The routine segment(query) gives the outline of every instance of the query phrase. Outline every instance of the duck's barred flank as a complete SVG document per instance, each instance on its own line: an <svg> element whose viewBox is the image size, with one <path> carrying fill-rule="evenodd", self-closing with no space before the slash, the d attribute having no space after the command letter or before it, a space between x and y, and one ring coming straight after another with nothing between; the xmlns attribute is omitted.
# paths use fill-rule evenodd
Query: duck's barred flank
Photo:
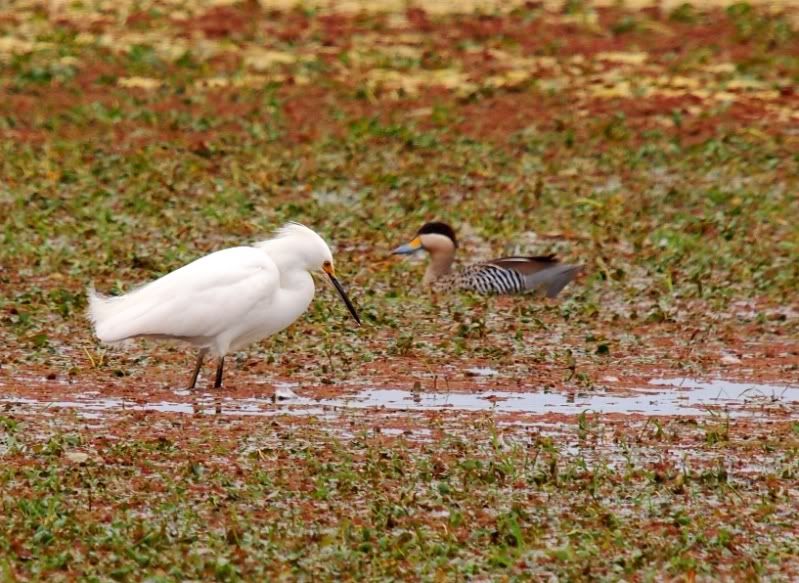
<svg viewBox="0 0 799 583"><path fill-rule="evenodd" d="M439 290L446 291L457 289L473 291L484 294L517 294L527 291L523 275L514 270L505 269L489 264L481 264L467 267L460 271L440 278L435 285Z"/></svg>

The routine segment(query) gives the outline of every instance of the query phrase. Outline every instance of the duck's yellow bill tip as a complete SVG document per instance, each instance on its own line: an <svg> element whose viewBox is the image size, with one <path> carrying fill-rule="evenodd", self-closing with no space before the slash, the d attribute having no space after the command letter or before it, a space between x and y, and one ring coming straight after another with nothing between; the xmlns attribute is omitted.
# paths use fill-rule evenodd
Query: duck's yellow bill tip
<svg viewBox="0 0 799 583"><path fill-rule="evenodd" d="M415 237L410 243L400 246L396 248L392 251L392 254L411 254L417 251L422 248L422 243L420 237Z"/></svg>

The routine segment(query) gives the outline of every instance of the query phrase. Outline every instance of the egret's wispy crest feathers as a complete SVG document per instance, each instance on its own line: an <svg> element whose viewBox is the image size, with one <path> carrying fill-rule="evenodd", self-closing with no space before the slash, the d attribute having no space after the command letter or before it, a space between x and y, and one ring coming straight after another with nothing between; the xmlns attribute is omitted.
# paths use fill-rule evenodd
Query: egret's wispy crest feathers
<svg viewBox="0 0 799 583"><path fill-rule="evenodd" d="M289 221L277 229L275 237L286 237L294 235L304 235L318 237L317 233L299 222L293 221Z"/></svg>
<svg viewBox="0 0 799 583"><path fill-rule="evenodd" d="M260 247L280 239L284 239L292 237L303 237L316 239L320 236L311 229L300 223L293 221L289 221L277 229L275 231L271 238L257 242L253 246Z"/></svg>

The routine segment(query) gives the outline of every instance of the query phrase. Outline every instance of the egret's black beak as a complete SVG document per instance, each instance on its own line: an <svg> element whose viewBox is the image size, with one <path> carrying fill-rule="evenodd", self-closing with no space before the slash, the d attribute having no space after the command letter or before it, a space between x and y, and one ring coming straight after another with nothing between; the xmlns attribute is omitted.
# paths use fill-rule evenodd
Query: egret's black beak
<svg viewBox="0 0 799 583"><path fill-rule="evenodd" d="M343 287L335 275L333 269L332 265L324 265L323 269L329 277L333 285L341 297L350 313L359 326L361 322L353 304L352 303Z"/></svg>

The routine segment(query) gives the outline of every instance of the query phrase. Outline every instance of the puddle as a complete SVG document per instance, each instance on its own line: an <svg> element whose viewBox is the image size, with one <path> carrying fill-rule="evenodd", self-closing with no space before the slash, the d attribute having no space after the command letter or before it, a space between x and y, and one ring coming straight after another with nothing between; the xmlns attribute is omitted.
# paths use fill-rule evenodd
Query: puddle
<svg viewBox="0 0 799 583"><path fill-rule="evenodd" d="M77 409L85 418L95 418L114 411L147 411L178 414L215 414L245 416L268 416L282 414L305 415L334 415L348 409L358 410L379 408L398 411L448 410L465 411L493 411L501 413L558 414L572 415L584 412L654 415L708 415L723 412L733 416L752 415L775 410L788 415L799 414L799 387L731 382L720 380L703 381L677 378L652 380L648 387L623 395L600 392L547 392L527 393L496 391L472 393L410 391L391 389L368 389L346 397L326 399L315 399L299 396L287 386L276 387L276 398L233 398L211 393L198 394L193 400L144 402L112 397L102 397L96 392L75 393L72 398L51 401L10 397L0 398L6 408L35 410L41 414L51 414L57 409ZM175 396L185 396L185 391L174 391Z"/></svg>
<svg viewBox="0 0 799 583"><path fill-rule="evenodd" d="M700 415L726 410L732 415L752 414L766 405L778 404L793 407L799 413L799 387L743 384L720 381L703 382L686 379L658 380L653 385L667 385L671 388L640 389L631 396L603 393L527 393L492 391L481 393L431 393L384 389L367 390L341 402L346 406L362 408L384 407L391 409L416 410L430 410L449 409L469 411L491 410L509 413L541 413L578 414L587 410L598 413L634 413L648 415Z"/></svg>
<svg viewBox="0 0 799 583"><path fill-rule="evenodd" d="M489 367L473 367L464 370L467 376L478 377L485 377L496 376L499 372Z"/></svg>
<svg viewBox="0 0 799 583"><path fill-rule="evenodd" d="M690 390L695 394L701 391L703 395L715 392L717 397L731 398L737 400L748 400L767 398L781 400L799 400L799 386L755 383L744 383L721 380L714 380L704 381L687 378L677 378L673 379L655 379L650 381L650 385L659 386L669 386L678 389Z"/></svg>

